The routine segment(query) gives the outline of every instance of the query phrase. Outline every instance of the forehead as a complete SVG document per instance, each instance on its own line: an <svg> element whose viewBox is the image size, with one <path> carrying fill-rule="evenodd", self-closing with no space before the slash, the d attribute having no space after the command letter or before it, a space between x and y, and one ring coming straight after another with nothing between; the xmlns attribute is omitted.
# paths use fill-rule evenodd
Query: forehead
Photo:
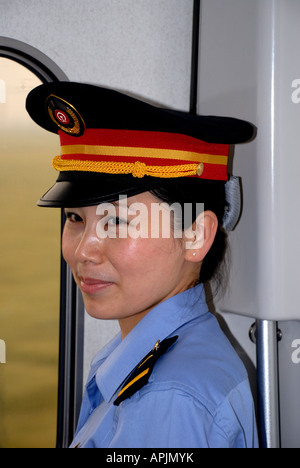
<svg viewBox="0 0 300 468"><path fill-rule="evenodd" d="M148 191L147 192L143 192L132 196L126 197L128 196L123 196L119 197L119 199L112 203L116 206L123 206L121 205L126 204L129 206L134 203L143 203L147 205L152 203L156 203L160 200Z"/></svg>

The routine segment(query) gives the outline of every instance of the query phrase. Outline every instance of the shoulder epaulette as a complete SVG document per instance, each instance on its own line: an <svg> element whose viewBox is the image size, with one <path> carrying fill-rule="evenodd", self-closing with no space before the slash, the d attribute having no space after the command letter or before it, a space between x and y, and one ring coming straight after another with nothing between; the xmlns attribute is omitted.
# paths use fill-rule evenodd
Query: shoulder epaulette
<svg viewBox="0 0 300 468"><path fill-rule="evenodd" d="M146 385L152 372L154 366L159 357L165 353L173 343L177 340L178 336L174 336L166 339L161 342L157 341L154 347L139 363L131 372L127 377L124 382L120 391L115 401L114 400L114 405L118 406L122 401L130 397L134 394L145 385Z"/></svg>

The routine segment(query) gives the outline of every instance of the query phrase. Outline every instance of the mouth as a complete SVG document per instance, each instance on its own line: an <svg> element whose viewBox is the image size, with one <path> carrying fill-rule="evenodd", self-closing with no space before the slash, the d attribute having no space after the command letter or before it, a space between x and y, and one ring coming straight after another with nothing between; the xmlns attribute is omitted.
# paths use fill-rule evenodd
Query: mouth
<svg viewBox="0 0 300 468"><path fill-rule="evenodd" d="M82 292L86 294L96 294L100 292L113 285L114 283L109 281L105 281L100 279L94 278L78 276L79 286Z"/></svg>

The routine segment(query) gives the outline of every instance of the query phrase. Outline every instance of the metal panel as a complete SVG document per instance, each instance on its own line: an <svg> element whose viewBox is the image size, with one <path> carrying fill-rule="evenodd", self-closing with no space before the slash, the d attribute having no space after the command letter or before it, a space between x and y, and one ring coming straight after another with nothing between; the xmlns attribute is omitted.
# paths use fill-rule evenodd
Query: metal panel
<svg viewBox="0 0 300 468"><path fill-rule="evenodd" d="M295 234L299 229L299 217L294 214L294 205L300 198L300 185L296 182L300 169L300 138L298 128L300 107L299 103L299 84L296 80L299 76L300 59L297 48L300 38L299 22L300 4L297 0L269 0L237 1L203 0L202 5L199 99L199 113L227 114L244 118L254 123L258 129L256 138L251 144L236 146L233 164L233 174L242 176L244 197L242 218L234 233L230 234L232 253L231 279L229 292L220 305L222 310L267 320L282 320L299 319L300 290L298 286L300 279L299 270L296 266L300 258L300 246Z"/></svg>

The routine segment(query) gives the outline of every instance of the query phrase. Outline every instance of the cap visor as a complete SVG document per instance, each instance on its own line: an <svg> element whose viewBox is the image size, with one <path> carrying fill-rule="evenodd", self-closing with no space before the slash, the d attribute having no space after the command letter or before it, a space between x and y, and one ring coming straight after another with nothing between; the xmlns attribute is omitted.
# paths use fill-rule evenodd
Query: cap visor
<svg viewBox="0 0 300 468"><path fill-rule="evenodd" d="M132 196L155 188L161 185L161 179L146 176L142 178L133 178L132 175L119 175L92 173L73 172L65 172L60 174L56 182L41 198L37 204L42 207L79 207L100 204L98 203L117 201L120 195Z"/></svg>

